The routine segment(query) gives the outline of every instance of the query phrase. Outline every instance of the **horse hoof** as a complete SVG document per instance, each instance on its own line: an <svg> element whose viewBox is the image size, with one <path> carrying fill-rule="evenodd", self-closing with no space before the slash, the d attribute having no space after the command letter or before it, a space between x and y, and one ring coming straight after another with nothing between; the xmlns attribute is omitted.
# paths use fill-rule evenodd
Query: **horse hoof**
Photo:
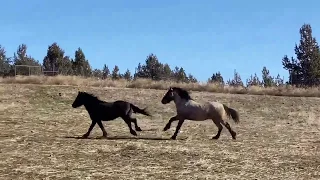
<svg viewBox="0 0 320 180"><path fill-rule="evenodd" d="M171 137L172 140L176 140L176 137L174 136Z"/></svg>
<svg viewBox="0 0 320 180"><path fill-rule="evenodd" d="M218 139L220 138L216 136L215 136L211 139L217 140Z"/></svg>
<svg viewBox="0 0 320 180"><path fill-rule="evenodd" d="M232 132L232 137L235 141L236 137L236 132Z"/></svg>
<svg viewBox="0 0 320 180"><path fill-rule="evenodd" d="M88 135L84 134L86 135L81 136L82 139L84 139L88 138Z"/></svg>
<svg viewBox="0 0 320 180"><path fill-rule="evenodd" d="M167 131L170 127L168 127L166 126L163 130L163 131Z"/></svg>
<svg viewBox="0 0 320 180"><path fill-rule="evenodd" d="M141 131L143 130L139 127L136 127L136 131Z"/></svg>
<svg viewBox="0 0 320 180"><path fill-rule="evenodd" d="M134 131L132 131L131 134L135 136L137 136L137 133Z"/></svg>

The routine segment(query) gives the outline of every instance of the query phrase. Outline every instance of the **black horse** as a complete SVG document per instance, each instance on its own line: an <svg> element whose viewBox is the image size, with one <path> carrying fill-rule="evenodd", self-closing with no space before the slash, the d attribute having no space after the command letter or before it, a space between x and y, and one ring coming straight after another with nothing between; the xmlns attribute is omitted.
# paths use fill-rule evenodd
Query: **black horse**
<svg viewBox="0 0 320 180"><path fill-rule="evenodd" d="M97 123L102 131L104 137L107 137L107 133L101 121L110 121L120 117L125 121L129 128L131 135L137 136L136 130L137 131L142 131L140 127L139 127L137 123L137 119L131 117L132 113L138 113L143 114L147 116L151 116L145 109L141 109L134 105L128 102L119 100L118 101L110 102L103 101L99 99L95 96L91 94L84 92L79 91L77 96L75 100L72 105L73 108L76 108L84 105L84 106L88 112L92 122L87 132L81 138L87 138L95 125ZM132 129L131 122L135 124L136 131Z"/></svg>

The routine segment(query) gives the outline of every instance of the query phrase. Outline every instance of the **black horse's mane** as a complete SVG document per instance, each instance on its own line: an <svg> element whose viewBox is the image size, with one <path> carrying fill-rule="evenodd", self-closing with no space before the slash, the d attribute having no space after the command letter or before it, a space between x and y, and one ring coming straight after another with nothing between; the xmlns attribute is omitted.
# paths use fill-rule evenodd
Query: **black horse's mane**
<svg viewBox="0 0 320 180"><path fill-rule="evenodd" d="M86 95L84 96L92 101L103 102L105 102L101 100L96 96L90 93L84 92L80 92L84 95Z"/></svg>
<svg viewBox="0 0 320 180"><path fill-rule="evenodd" d="M193 100L190 95L188 91L182 88L178 87L172 87L173 90L176 91L181 98L187 100Z"/></svg>

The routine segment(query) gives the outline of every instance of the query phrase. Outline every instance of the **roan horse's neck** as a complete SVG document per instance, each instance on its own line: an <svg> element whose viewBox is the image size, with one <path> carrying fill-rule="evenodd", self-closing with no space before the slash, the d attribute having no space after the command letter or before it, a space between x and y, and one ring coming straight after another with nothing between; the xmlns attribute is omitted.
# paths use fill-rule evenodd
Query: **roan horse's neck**
<svg viewBox="0 0 320 180"><path fill-rule="evenodd" d="M180 108L185 106L186 103L190 101L191 100L187 100L180 98L180 95L179 97L178 95L174 97L174 102L176 106L177 109L181 109Z"/></svg>

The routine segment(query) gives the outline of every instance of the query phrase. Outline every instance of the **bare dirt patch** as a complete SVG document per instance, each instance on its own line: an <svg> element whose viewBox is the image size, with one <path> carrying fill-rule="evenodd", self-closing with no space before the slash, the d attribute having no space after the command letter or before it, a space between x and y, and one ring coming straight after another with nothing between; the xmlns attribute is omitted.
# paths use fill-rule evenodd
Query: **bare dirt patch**
<svg viewBox="0 0 320 180"><path fill-rule="evenodd" d="M138 137L133 137L125 124L121 119L110 122L103 122L110 138L106 139L98 139L103 134L97 125L88 139L77 139L89 129L90 121L87 113L84 108L72 109L71 104L77 94L78 88L74 87L42 86L5 84L0 86L0 179L7 179L123 179L320 179L320 103L319 98L289 97L219 94L203 92L193 92L192 96L198 101L215 100L222 102L238 110L240 114L240 123L236 124L229 120L232 127L238 134L237 140L233 140L225 127L219 140L210 139L218 132L212 121L196 122L188 121L184 123L176 141L169 139L175 130L176 122L172 124L171 129L166 132L161 131L169 118L175 114L174 105L162 105L160 101L165 91L161 90L131 89L80 88L96 95L103 100L112 101L118 99L128 100L142 108L148 106L150 112L155 116L150 118L142 115L136 115L139 124L144 131L138 133Z"/></svg>

